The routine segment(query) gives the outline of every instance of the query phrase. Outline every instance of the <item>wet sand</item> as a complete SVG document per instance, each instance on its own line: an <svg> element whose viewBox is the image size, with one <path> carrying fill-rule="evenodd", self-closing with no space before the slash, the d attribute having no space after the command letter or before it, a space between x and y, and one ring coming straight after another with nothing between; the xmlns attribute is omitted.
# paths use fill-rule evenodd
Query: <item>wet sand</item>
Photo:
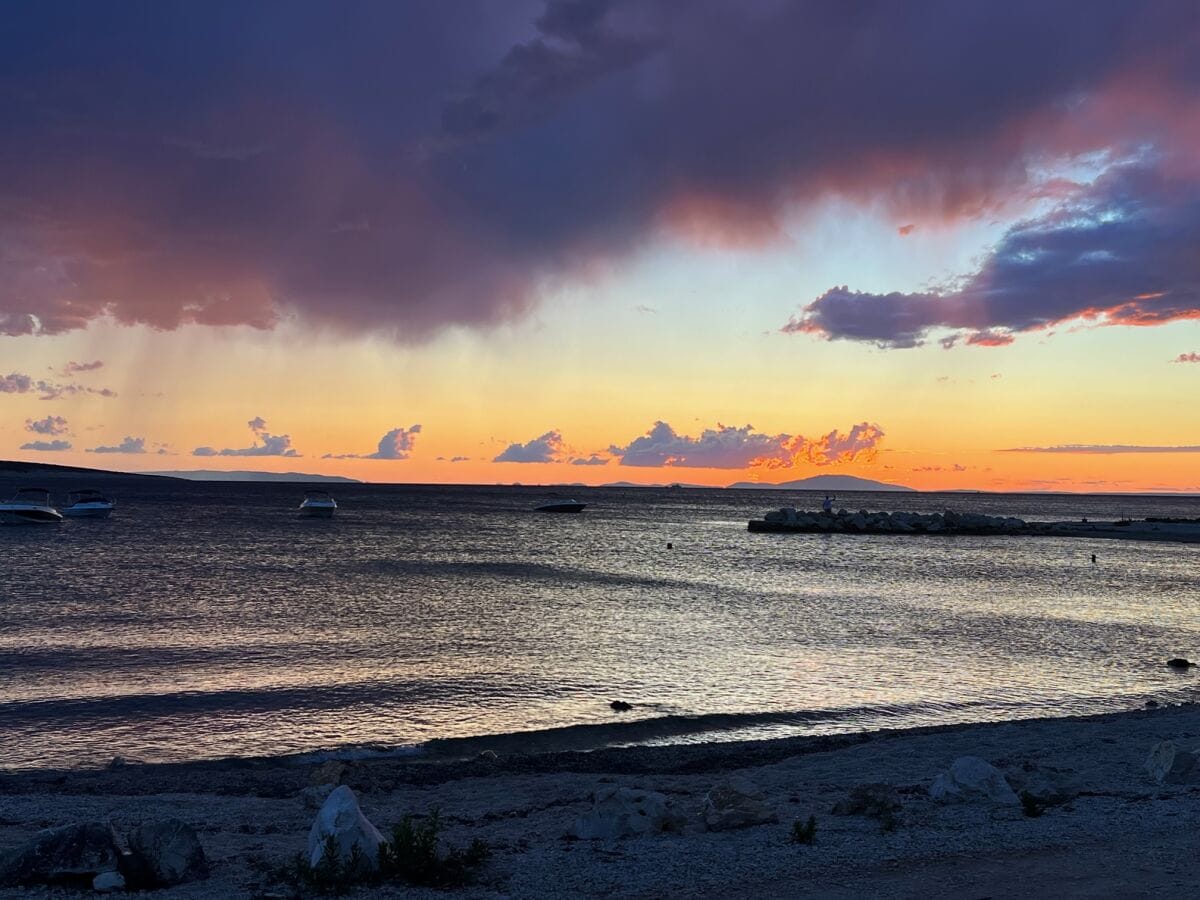
<svg viewBox="0 0 1200 900"><path fill-rule="evenodd" d="M121 832L145 819L178 816L196 827L212 864L209 879L158 892L162 897L285 897L287 891L263 878L263 863L279 863L303 851L315 810L303 793L318 781L344 782L356 790L366 815L384 831L406 814L440 808L449 844L484 839L495 852L477 885L456 893L469 897L766 897L802 895L828 897L1139 897L1165 892L1188 896L1200 880L1195 824L1200 818L1200 783L1156 785L1143 766L1156 742L1169 739L1189 750L1200 747L1200 707L1191 705L1107 715L740 743L489 757L466 760L376 760L340 763L271 759L163 765L128 765L100 771L28 771L0 773L0 853L16 846L36 829L95 819L112 821ZM592 792L611 784L662 792L687 819L682 832L593 842L570 838L573 821L591 807ZM979 756L1000 768L1014 787L1035 780L1058 795L1040 816L1028 817L1020 805L977 800L938 804L927 793L934 777L961 755ZM736 772L761 788L780 821L731 831L706 832L700 816L705 795L720 779ZM865 815L833 815L830 809L856 785L871 782L892 784L903 806L892 829ZM811 815L818 821L815 844L791 843L791 823ZM360 892L361 896L420 896L399 886ZM0 897L49 896L48 891L0 891Z"/></svg>

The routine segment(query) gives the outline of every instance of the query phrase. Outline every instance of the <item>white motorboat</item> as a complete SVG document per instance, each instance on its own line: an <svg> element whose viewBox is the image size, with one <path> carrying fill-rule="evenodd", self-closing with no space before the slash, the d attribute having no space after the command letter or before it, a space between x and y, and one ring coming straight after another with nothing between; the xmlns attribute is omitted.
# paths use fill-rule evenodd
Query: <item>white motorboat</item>
<svg viewBox="0 0 1200 900"><path fill-rule="evenodd" d="M55 524L61 522L63 517L51 504L49 491L42 488L22 488L17 491L11 500L0 502L0 524Z"/></svg>
<svg viewBox="0 0 1200 900"><path fill-rule="evenodd" d="M300 516L308 517L331 518L337 508L336 502L328 492L321 490L310 490L305 493L305 497L299 507Z"/></svg>
<svg viewBox="0 0 1200 900"><path fill-rule="evenodd" d="M107 518L115 508L115 502L93 488L70 492L68 496L68 505L61 510L63 516L78 518L95 518L100 519Z"/></svg>
<svg viewBox="0 0 1200 900"><path fill-rule="evenodd" d="M581 513L587 505L573 500L562 500L546 502L535 506L533 511L552 513Z"/></svg>

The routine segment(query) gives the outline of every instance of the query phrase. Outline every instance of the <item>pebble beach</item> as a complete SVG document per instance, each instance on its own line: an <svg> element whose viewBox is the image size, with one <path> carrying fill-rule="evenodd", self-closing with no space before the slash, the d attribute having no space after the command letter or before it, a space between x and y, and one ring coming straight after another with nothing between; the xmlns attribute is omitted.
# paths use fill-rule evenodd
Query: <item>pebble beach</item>
<svg viewBox="0 0 1200 900"><path fill-rule="evenodd" d="M153 765L120 762L97 770L28 770L0 773L0 859L42 829L89 821L110 822L118 835L149 819L179 818L194 828L208 858L208 877L154 892L171 898L286 897L292 889L269 880L271 867L306 852L309 829L332 788L348 785L366 817L384 832L405 816L439 810L447 847L485 841L492 854L473 884L454 893L464 897L832 897L963 897L1188 895L1200 874L1193 824L1200 813L1200 765L1189 766L1200 740L1200 706L1185 705L1103 715L747 742L518 755L483 753L471 759L305 760L275 758ZM662 820L631 830L620 812L621 801L664 803ZM1002 776L1002 783L953 784L963 758L979 760ZM361 889L359 896L420 896L406 886ZM56 895L53 888L0 889L0 898ZM811 844L792 840L794 821L817 823Z"/></svg>

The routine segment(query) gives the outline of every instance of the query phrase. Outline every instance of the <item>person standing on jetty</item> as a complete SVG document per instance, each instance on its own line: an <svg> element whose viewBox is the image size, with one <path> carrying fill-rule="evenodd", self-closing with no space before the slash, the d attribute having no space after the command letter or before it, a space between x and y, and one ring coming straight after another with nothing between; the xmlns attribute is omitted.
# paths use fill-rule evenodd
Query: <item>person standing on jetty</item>
<svg viewBox="0 0 1200 900"><path fill-rule="evenodd" d="M832 513L833 505L836 499L832 498L828 495L826 495L822 504L822 510L826 513Z"/></svg>

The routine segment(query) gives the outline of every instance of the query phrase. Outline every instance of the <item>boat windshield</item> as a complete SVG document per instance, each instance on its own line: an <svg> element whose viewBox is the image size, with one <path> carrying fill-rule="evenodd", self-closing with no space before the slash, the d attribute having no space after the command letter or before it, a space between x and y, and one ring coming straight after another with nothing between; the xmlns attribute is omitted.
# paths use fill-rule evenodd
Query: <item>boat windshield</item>
<svg viewBox="0 0 1200 900"><path fill-rule="evenodd" d="M70 492L69 499L72 503L91 503L95 502L104 503L112 502L107 497L97 490L93 489L82 490Z"/></svg>
<svg viewBox="0 0 1200 900"><path fill-rule="evenodd" d="M22 488L17 490L13 497L13 502L35 503L39 505L48 506L50 494L49 490L42 488Z"/></svg>

